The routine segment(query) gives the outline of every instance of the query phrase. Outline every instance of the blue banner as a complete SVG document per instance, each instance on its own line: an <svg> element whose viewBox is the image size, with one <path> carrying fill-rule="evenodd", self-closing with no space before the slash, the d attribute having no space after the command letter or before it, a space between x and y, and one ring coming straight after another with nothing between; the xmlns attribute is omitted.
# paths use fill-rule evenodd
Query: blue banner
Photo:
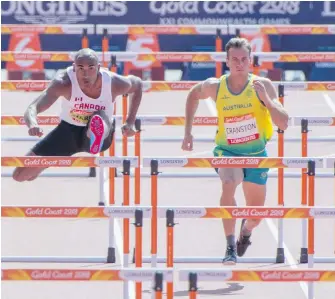
<svg viewBox="0 0 335 299"><path fill-rule="evenodd" d="M1 8L2 24L78 24L82 23L89 24L162 24L166 25L213 24L335 24L335 1L199 1L136 1L132 2L122 1L1 1Z"/></svg>

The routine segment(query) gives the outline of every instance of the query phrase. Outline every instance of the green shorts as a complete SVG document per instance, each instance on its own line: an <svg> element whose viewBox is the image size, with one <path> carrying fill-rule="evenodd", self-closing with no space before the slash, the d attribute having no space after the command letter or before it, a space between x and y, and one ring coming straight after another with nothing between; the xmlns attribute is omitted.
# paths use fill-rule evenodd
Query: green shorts
<svg viewBox="0 0 335 299"><path fill-rule="evenodd" d="M265 185L267 181L268 177L269 168L245 168L241 169L243 170L244 177L243 181L249 182L261 185ZM215 157L219 157L223 156L228 157L239 157L244 156L246 155L237 154L233 153L221 148L222 147L218 146L214 148L213 152ZM264 151L258 154L251 155L251 156L256 157L268 157L267 152L265 149ZM218 170L216 167L215 170L218 174Z"/></svg>

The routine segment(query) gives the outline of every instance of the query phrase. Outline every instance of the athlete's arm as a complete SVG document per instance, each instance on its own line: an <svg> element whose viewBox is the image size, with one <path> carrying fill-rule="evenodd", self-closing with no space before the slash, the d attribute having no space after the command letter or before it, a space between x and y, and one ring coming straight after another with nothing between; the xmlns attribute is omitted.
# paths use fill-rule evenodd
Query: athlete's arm
<svg viewBox="0 0 335 299"><path fill-rule="evenodd" d="M288 126L289 115L282 105L278 100L277 92L273 84L270 80L266 78L261 78L263 79L254 80L254 87L257 92L260 99L262 101L269 111L272 119L274 123L278 128L282 130L286 130Z"/></svg>
<svg viewBox="0 0 335 299"><path fill-rule="evenodd" d="M191 88L187 97L186 104L185 114L186 118L185 125L185 135L191 134L192 126L193 122L199 103L199 99L205 99L210 98L215 101L219 82L219 80L215 78L210 78L197 84Z"/></svg>
<svg viewBox="0 0 335 299"><path fill-rule="evenodd" d="M129 107L128 116L125 123L131 126L135 123L136 115L141 102L142 96L142 80L138 77L132 75L126 76L122 76L115 74L112 80L112 95L115 97L122 95L131 94L131 99Z"/></svg>
<svg viewBox="0 0 335 299"><path fill-rule="evenodd" d="M37 116L38 114L43 112L53 105L60 96L67 96L68 88L68 79L63 75L61 75L56 77L52 80L47 88L29 105L24 114L24 118L25 122L29 129L36 127L38 127ZM33 135L42 135L41 131L40 133L32 134Z"/></svg>
<svg viewBox="0 0 335 299"><path fill-rule="evenodd" d="M191 133L194 119L199 103L199 99L205 99L210 98L215 101L218 88L219 84L219 80L215 78L210 78L206 80L199 83L192 87L188 94L186 102L185 115L185 132L184 139L182 145L182 149L188 151L193 150L193 137Z"/></svg>

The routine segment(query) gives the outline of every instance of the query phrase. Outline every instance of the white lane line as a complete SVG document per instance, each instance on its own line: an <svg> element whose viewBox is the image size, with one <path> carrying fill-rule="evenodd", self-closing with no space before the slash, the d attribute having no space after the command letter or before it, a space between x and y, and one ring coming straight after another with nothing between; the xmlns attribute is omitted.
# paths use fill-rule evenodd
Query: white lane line
<svg viewBox="0 0 335 299"><path fill-rule="evenodd" d="M327 93L323 93L324 99L326 103L331 109L334 114L335 112L335 104Z"/></svg>
<svg viewBox="0 0 335 299"><path fill-rule="evenodd" d="M283 242L283 246L286 258L289 263L289 266L293 269L298 269L298 266L296 265L297 261L294 258L292 254L289 250L285 242ZM277 229L272 219L266 218L265 220L268 226L270 231L274 238L277 244L278 242L278 237ZM308 298L308 288L307 283L303 282L299 282L301 288L306 298ZM315 297L312 298L315 299Z"/></svg>
<svg viewBox="0 0 335 299"><path fill-rule="evenodd" d="M286 259L288 260L289 264L290 267L293 268L297 269L298 268L292 254L289 250L284 241L283 243ZM278 231L272 220L272 219L267 218L265 219L270 231L274 238L277 244L278 242ZM211 100L205 100L208 107L208 108L213 116L217 116L216 108L213 101ZM308 298L308 293L307 284L303 282L300 282L299 284L306 298Z"/></svg>

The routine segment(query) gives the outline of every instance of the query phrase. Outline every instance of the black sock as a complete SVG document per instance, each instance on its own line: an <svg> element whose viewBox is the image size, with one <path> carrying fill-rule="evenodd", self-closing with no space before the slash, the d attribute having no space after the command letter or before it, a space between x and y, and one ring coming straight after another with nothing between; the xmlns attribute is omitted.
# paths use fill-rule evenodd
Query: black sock
<svg viewBox="0 0 335 299"><path fill-rule="evenodd" d="M228 235L230 236L226 236L227 242L227 246L230 246L235 247L236 243L235 245L235 236L233 235Z"/></svg>
<svg viewBox="0 0 335 299"><path fill-rule="evenodd" d="M242 229L242 233L243 237L250 237L251 235L251 231L246 228L245 225L245 223Z"/></svg>

